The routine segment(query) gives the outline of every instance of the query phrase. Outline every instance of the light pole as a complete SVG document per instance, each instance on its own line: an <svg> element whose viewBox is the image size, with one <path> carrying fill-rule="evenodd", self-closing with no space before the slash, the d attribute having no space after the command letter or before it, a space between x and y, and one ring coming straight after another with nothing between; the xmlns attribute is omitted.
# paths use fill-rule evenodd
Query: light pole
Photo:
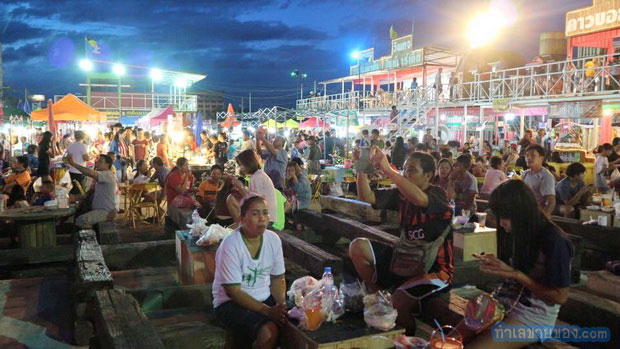
<svg viewBox="0 0 620 349"><path fill-rule="evenodd" d="M126 72L126 68L121 64L118 63L114 64L112 68L113 72L117 77L118 87L118 101L119 117L119 121L122 113L122 103L121 78Z"/></svg>
<svg viewBox="0 0 620 349"><path fill-rule="evenodd" d="M160 69L154 68L150 70L151 84L151 94L152 104L151 108L154 109L155 107L154 85L154 83L160 81L163 77L163 73Z"/></svg>
<svg viewBox="0 0 620 349"><path fill-rule="evenodd" d="M303 73L296 69L292 71L290 75L292 78L299 79L300 85L300 99L303 99L303 88L302 79L304 79L308 77L307 73Z"/></svg>
<svg viewBox="0 0 620 349"><path fill-rule="evenodd" d="M90 107L91 103L91 94L90 75L90 71L92 71L93 67L93 62L86 58L79 60L79 65L80 69L86 72L87 80L87 103Z"/></svg>

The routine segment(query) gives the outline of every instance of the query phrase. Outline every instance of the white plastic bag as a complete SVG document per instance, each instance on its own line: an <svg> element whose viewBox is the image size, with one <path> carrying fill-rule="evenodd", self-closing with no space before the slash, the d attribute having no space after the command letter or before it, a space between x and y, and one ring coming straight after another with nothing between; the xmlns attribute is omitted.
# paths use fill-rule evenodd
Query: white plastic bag
<svg viewBox="0 0 620 349"><path fill-rule="evenodd" d="M291 285L290 290L286 293L290 301L295 303L295 306L302 307L302 298L306 295L311 291L316 288L320 285L319 281L311 276L305 276L295 280Z"/></svg>
<svg viewBox="0 0 620 349"><path fill-rule="evenodd" d="M200 237L208 228L206 223L206 219L201 218L198 213L196 209L192 214L192 222L191 224L187 224L187 227L190 228L190 234L194 237Z"/></svg>
<svg viewBox="0 0 620 349"><path fill-rule="evenodd" d="M397 310L392 307L391 297L390 293L383 291L379 291L379 292L365 296L364 301L365 308L364 311L364 320L368 326L383 331L387 331L395 327L395 323L397 316Z"/></svg>
<svg viewBox="0 0 620 349"><path fill-rule="evenodd" d="M223 227L218 224L213 224L203 231L202 235L196 243L199 246L207 246L219 243L223 239L229 235L233 231L232 229Z"/></svg>
<svg viewBox="0 0 620 349"><path fill-rule="evenodd" d="M610 176L610 182L613 184L616 180L620 179L620 172L617 167L616 169L613 170Z"/></svg>

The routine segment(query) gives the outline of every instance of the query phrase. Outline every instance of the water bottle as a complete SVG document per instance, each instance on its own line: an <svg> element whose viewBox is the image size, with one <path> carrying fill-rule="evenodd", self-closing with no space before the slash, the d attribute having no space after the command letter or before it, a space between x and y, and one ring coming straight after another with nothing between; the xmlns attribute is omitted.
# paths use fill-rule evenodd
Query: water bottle
<svg viewBox="0 0 620 349"><path fill-rule="evenodd" d="M456 217L456 210L455 212L456 205L454 199L450 199L449 202L449 206L451 207L452 211L452 218Z"/></svg>
<svg viewBox="0 0 620 349"><path fill-rule="evenodd" d="M331 267L325 267L324 270L321 281L322 281L323 286L328 287L333 286L334 284L334 280L333 275L331 269Z"/></svg>

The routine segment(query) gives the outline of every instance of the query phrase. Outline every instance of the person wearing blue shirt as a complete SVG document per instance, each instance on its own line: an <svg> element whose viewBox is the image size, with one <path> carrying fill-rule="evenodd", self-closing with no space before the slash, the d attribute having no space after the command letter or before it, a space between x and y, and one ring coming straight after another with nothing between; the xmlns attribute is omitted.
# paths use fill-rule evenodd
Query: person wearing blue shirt
<svg viewBox="0 0 620 349"><path fill-rule="evenodd" d="M264 171L271 179L275 188L281 190L284 184L285 171L288 160L288 155L284 149L285 139L279 136L274 139L273 144L267 140L262 132L257 132L257 152L260 154L266 155L266 162L264 166ZM267 151L263 154L261 148L261 142Z"/></svg>
<svg viewBox="0 0 620 349"><path fill-rule="evenodd" d="M567 168L566 173L566 177L557 183L555 187L556 195L556 201L557 205L554 214L560 215L566 217L574 217L578 205L586 201L592 186L586 186L584 182L586 168L580 163L572 163Z"/></svg>

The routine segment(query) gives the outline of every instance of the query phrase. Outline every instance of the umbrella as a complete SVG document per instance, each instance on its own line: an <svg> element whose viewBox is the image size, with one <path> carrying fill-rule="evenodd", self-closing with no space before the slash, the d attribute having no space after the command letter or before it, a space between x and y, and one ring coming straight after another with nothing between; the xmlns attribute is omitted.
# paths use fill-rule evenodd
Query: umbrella
<svg viewBox="0 0 620 349"><path fill-rule="evenodd" d="M53 103L51 99L49 99L48 102L48 128L51 133L54 134L56 133L56 125L54 120L53 107Z"/></svg>
<svg viewBox="0 0 620 349"><path fill-rule="evenodd" d="M320 128L324 127L329 128L330 126L317 118L318 117L312 117L307 120L299 124L300 129L301 128L313 128L320 127Z"/></svg>
<svg viewBox="0 0 620 349"><path fill-rule="evenodd" d="M233 116L233 117L235 116L235 112L233 107L232 104L233 103L229 103L227 110L227 115L229 116Z"/></svg>
<svg viewBox="0 0 620 349"><path fill-rule="evenodd" d="M224 128L231 128L239 125L240 123L235 116L228 116L221 124L220 122L220 126Z"/></svg>
<svg viewBox="0 0 620 349"><path fill-rule="evenodd" d="M29 102L27 100L23 103L22 108L22 109L26 114L30 115L32 110L31 109Z"/></svg>
<svg viewBox="0 0 620 349"><path fill-rule="evenodd" d="M296 121L292 119L288 119L284 124L284 127L289 128L297 128L299 127L299 123Z"/></svg>
<svg viewBox="0 0 620 349"><path fill-rule="evenodd" d="M195 127L194 132L195 130L195 137L196 143L199 147L201 145L202 141L200 134L202 130L203 126L203 120L202 113L198 112L195 122Z"/></svg>
<svg viewBox="0 0 620 349"><path fill-rule="evenodd" d="M268 128L283 128L285 124L277 122L273 119L270 119L260 124Z"/></svg>

